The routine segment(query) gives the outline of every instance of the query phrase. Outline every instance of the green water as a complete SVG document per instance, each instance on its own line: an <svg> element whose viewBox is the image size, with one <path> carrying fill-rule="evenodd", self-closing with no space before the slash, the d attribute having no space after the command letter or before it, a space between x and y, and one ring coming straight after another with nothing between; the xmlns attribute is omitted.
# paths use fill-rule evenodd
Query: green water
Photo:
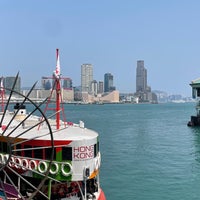
<svg viewBox="0 0 200 200"><path fill-rule="evenodd" d="M121 104L117 105L113 104L109 105L65 105L65 113L68 121L79 123L79 119L85 122L85 127L96 130L99 134L102 159L100 175L102 187L108 200L196 200L200 199L200 127L193 128L186 126L189 120L191 115L195 114L194 103L186 103L174 104Z"/></svg>
<svg viewBox="0 0 200 200"><path fill-rule="evenodd" d="M102 157L101 174L101 185L107 197L107 200L186 200L200 199L200 128L195 128L187 127L187 123L190 119L191 115L195 114L194 104L190 103L185 103L181 104L163 104L149 105L145 104L137 105L82 105L78 106L72 105L66 105L67 120L77 122L83 119L86 127L91 128L99 132Z"/></svg>

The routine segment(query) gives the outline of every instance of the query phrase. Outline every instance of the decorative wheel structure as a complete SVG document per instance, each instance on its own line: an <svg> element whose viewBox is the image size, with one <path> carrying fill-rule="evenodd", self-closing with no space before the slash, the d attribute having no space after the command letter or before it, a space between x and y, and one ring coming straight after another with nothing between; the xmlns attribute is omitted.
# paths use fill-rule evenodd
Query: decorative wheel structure
<svg viewBox="0 0 200 200"><path fill-rule="evenodd" d="M29 97L35 86L36 82L25 96L17 91L15 91L16 83L18 79L18 75L17 73L12 89L4 88L1 83L0 91L2 111L0 113L0 199L51 199L47 192L49 187L51 187L51 181L54 180L53 175L57 168L52 163L55 155L54 150L54 145L52 129L48 120L41 108L45 101L39 104L32 101ZM16 96L20 101L16 104L12 103ZM7 99L4 98L6 93L8 95ZM26 107L28 107L28 111L26 111Z"/></svg>

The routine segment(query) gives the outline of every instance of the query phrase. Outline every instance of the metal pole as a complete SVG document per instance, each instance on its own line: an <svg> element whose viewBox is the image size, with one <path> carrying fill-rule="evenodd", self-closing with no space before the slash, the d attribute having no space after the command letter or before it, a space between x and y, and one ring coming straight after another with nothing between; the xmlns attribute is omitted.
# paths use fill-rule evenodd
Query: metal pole
<svg viewBox="0 0 200 200"><path fill-rule="evenodd" d="M49 180L48 187L48 197L50 200L51 196L51 184L52 180Z"/></svg>
<svg viewBox="0 0 200 200"><path fill-rule="evenodd" d="M87 180L85 175L84 181L85 183L85 200L86 200L87 196L87 195L86 192L87 194L87 189L86 182Z"/></svg>

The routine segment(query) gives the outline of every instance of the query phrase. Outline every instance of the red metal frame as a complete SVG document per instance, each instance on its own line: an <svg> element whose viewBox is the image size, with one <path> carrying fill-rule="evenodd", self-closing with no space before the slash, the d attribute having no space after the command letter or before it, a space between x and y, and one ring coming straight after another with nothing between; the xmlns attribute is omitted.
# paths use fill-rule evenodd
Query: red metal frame
<svg viewBox="0 0 200 200"><path fill-rule="evenodd" d="M56 61L57 65L56 66L56 70L54 71L54 75L51 77L47 77L50 79L51 79L55 80L54 84L52 88L51 93L47 101L46 106L44 110L44 112L45 114L47 110L55 110L56 112L56 129L59 130L60 128L60 112L62 109L62 115L64 123L65 126L66 124L66 117L64 111L64 107L62 103L62 96L60 95L62 94L61 90L61 86L60 81L61 81L60 72L60 68L59 53L59 49L56 49ZM49 104L52 98L52 96L54 89L56 93L56 108L49 108L48 104ZM62 104L62 108L61 109L61 104Z"/></svg>

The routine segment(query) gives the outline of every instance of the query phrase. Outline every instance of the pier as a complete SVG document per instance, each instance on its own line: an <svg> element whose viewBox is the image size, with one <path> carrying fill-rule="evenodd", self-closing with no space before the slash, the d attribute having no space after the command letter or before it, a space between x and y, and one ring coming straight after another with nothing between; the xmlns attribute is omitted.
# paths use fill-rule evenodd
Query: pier
<svg viewBox="0 0 200 200"><path fill-rule="evenodd" d="M200 126L200 77L199 79L193 80L190 84L190 85L192 88L192 97L195 99L197 99L196 108L195 106L196 110L196 114L195 116L191 116L191 120L189 121L187 125L190 126Z"/></svg>

